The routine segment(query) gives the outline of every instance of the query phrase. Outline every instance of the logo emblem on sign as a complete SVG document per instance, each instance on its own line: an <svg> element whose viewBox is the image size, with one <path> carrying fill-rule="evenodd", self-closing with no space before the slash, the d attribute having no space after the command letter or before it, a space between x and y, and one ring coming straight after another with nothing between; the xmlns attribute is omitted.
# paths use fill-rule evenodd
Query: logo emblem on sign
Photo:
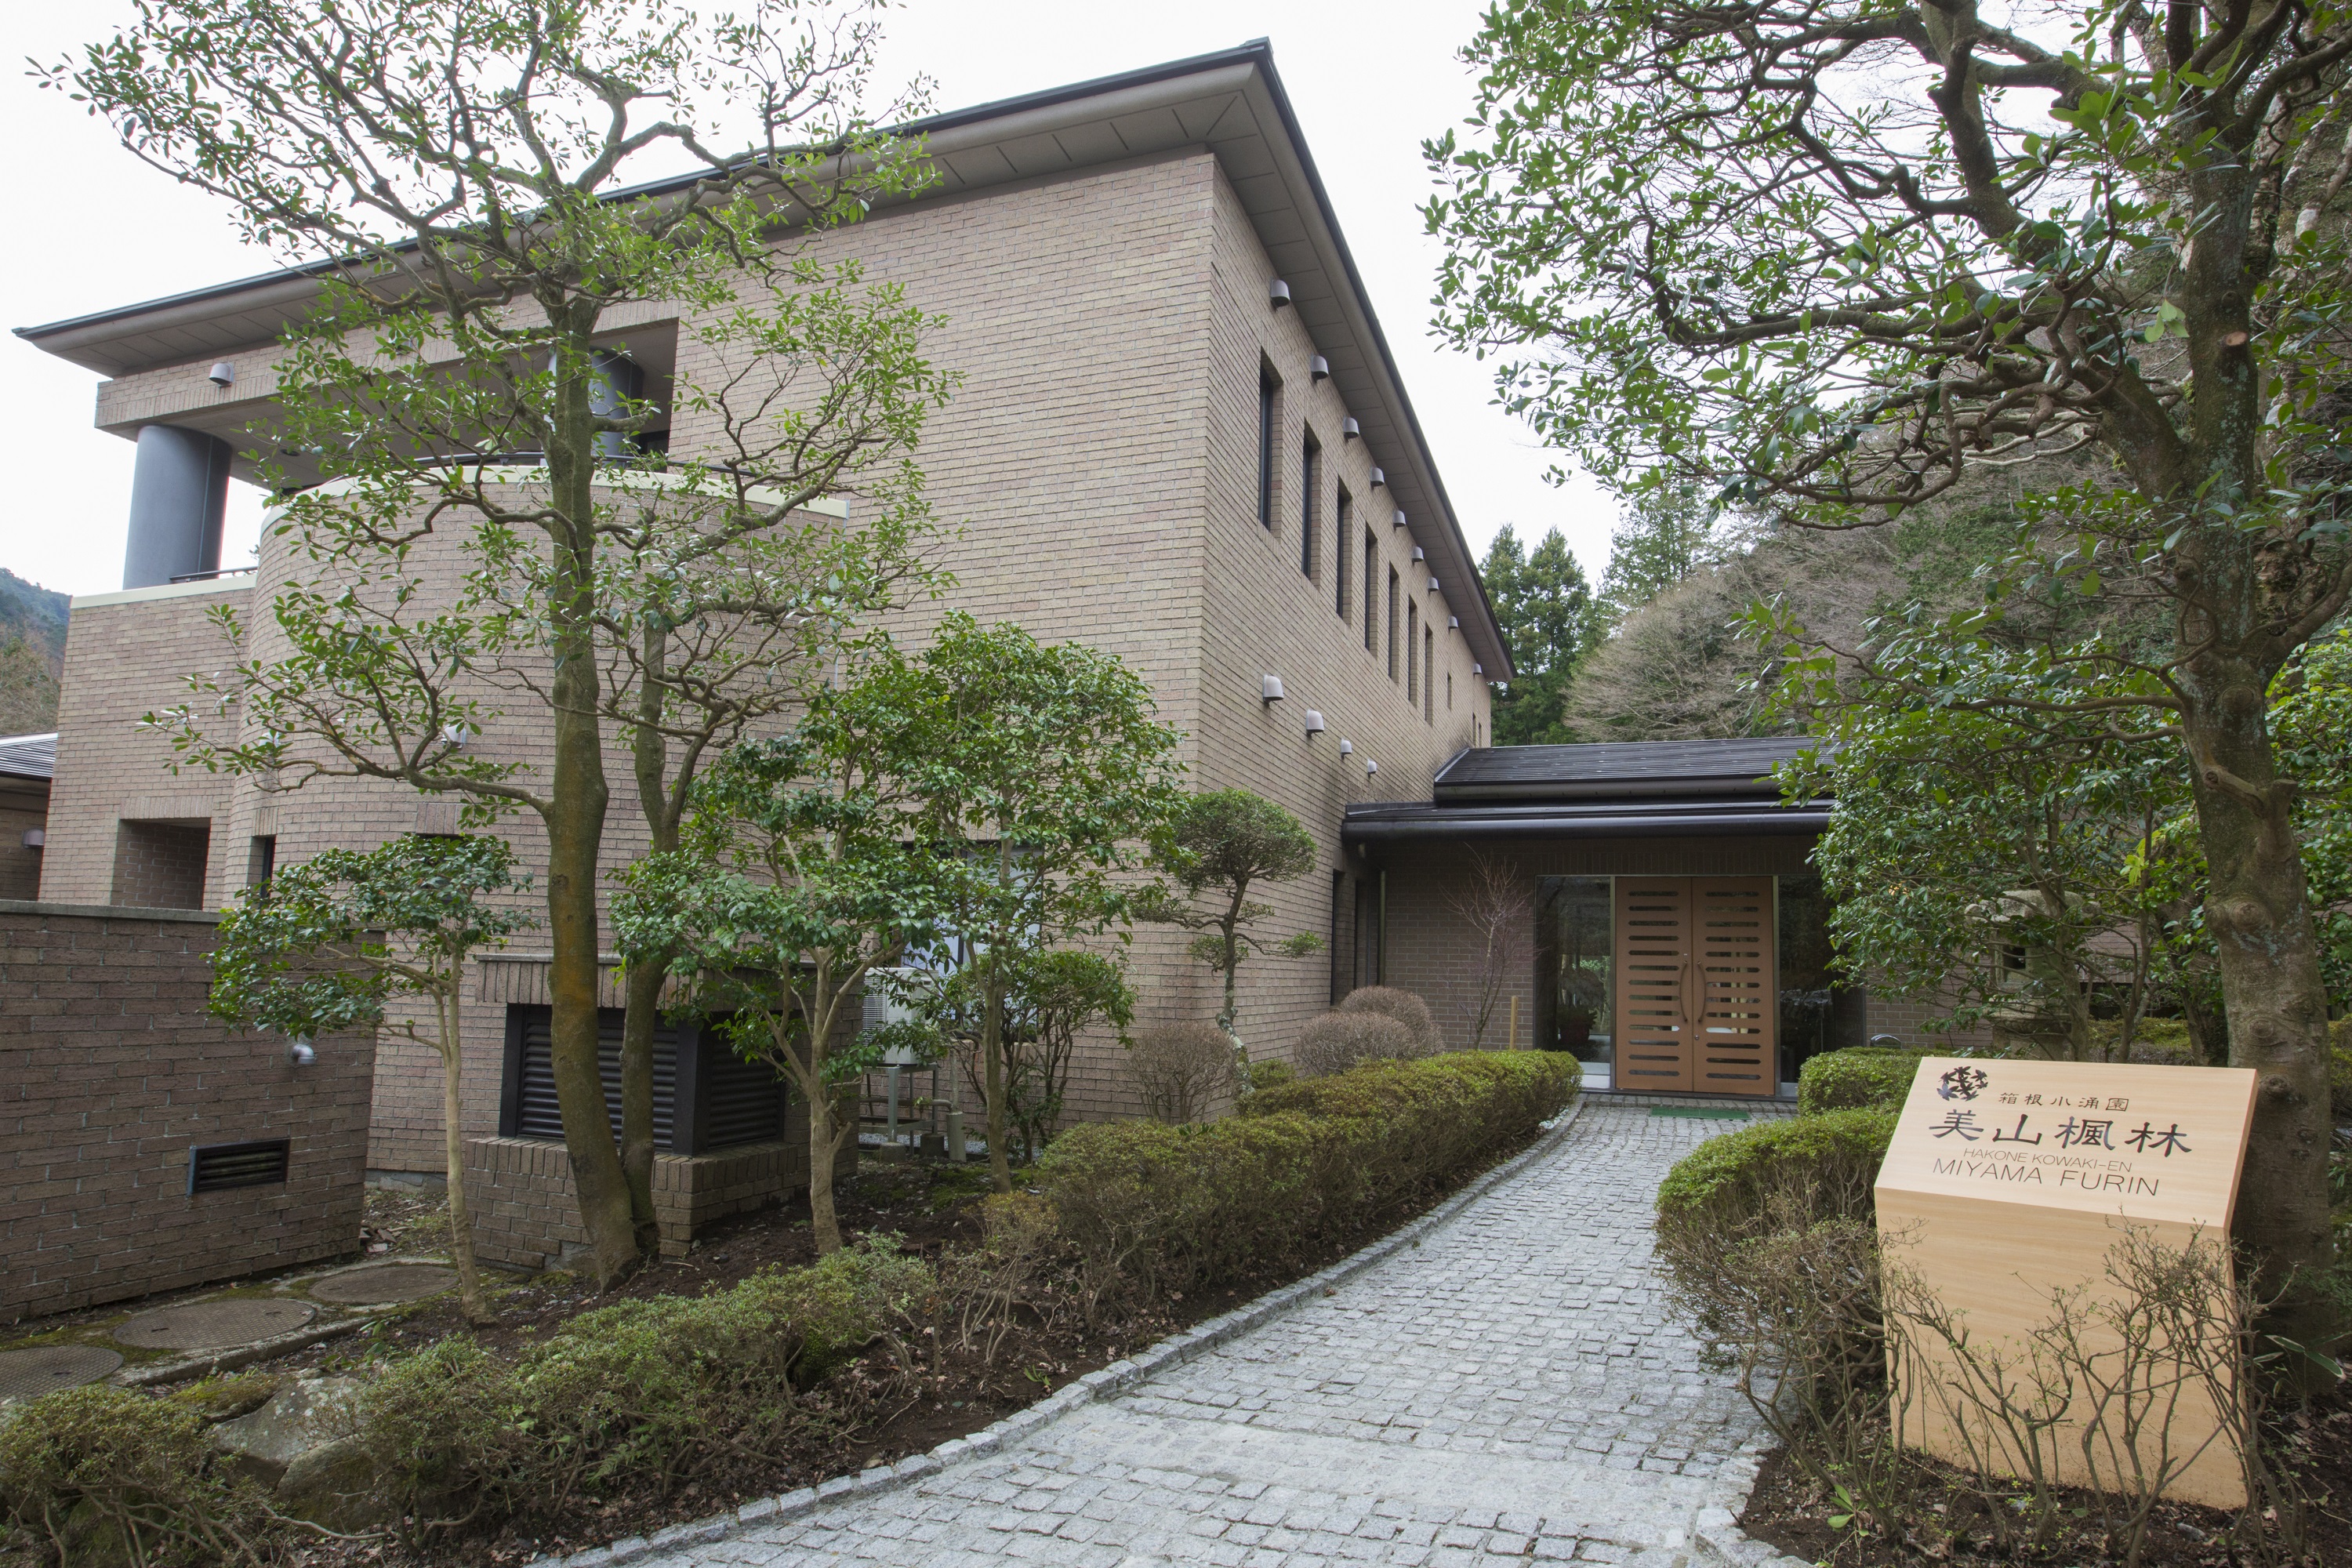
<svg viewBox="0 0 2352 1568"><path fill-rule="evenodd" d="M1944 1100L1974 1100L1989 1082L1989 1077L1983 1070L1971 1067L1963 1066L1948 1070L1941 1076L1937 1092Z"/></svg>

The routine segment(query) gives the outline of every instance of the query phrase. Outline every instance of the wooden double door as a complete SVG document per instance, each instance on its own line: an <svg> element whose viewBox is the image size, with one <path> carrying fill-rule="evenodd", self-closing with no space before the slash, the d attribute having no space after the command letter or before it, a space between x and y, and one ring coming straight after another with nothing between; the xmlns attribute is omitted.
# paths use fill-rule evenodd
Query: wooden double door
<svg viewBox="0 0 2352 1568"><path fill-rule="evenodd" d="M1769 1097L1778 1089L1774 879L1770 877L1619 877L1614 885L1615 1039L1612 1086L1620 1091L1662 1091Z"/></svg>

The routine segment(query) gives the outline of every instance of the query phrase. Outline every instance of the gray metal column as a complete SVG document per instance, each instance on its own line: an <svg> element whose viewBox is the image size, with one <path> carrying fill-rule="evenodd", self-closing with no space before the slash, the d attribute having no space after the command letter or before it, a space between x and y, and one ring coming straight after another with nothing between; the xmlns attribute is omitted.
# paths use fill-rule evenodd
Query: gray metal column
<svg viewBox="0 0 2352 1568"><path fill-rule="evenodd" d="M598 375L590 389L592 411L602 418L620 416L626 401L641 395L643 374L641 368L618 351L600 350L593 353L592 362ZM621 431L605 431L597 436L599 457L611 461L625 460L638 455L635 437Z"/></svg>
<svg viewBox="0 0 2352 1568"><path fill-rule="evenodd" d="M139 430L123 579L125 590L168 584L173 578L218 570L232 452L228 444L201 431L154 424Z"/></svg>

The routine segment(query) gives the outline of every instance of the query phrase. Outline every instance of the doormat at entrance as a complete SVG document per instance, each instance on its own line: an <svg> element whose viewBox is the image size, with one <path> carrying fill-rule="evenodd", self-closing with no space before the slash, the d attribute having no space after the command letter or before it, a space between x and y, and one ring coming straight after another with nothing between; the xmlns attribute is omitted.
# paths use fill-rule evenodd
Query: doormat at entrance
<svg viewBox="0 0 2352 1568"><path fill-rule="evenodd" d="M1672 1106L1654 1106L1650 1113L1652 1117L1736 1121L1749 1120L1748 1112L1739 1110Z"/></svg>

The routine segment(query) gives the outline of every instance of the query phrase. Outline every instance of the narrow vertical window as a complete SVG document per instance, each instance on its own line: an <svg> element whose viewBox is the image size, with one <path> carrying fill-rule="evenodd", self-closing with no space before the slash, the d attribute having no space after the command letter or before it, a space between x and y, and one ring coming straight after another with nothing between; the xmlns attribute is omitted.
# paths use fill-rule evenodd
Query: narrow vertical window
<svg viewBox="0 0 2352 1568"><path fill-rule="evenodd" d="M1347 568L1345 545L1351 533L1352 502L1348 491L1343 485L1337 490L1334 548L1331 555L1334 570L1336 614L1344 620L1349 613L1349 573Z"/></svg>
<svg viewBox="0 0 2352 1568"><path fill-rule="evenodd" d="M1262 525L1270 531L1274 526L1275 460L1275 437L1276 425L1278 384L1270 370L1262 367L1260 379L1258 518Z"/></svg>
<svg viewBox="0 0 2352 1568"><path fill-rule="evenodd" d="M1392 682L1399 679L1398 626L1401 598L1401 579L1393 568L1388 571L1385 623L1384 627L1388 674Z"/></svg>
<svg viewBox="0 0 2352 1568"><path fill-rule="evenodd" d="M1378 546L1374 537L1368 530L1363 541L1363 646L1368 652L1377 652L1375 621L1377 599Z"/></svg>
<svg viewBox="0 0 2352 1568"><path fill-rule="evenodd" d="M1447 673L1445 685L1447 696L1446 700L1447 710L1452 711L1454 705L1454 674L1450 669Z"/></svg>
<svg viewBox="0 0 2352 1568"><path fill-rule="evenodd" d="M1433 628L1425 626L1423 636L1423 710L1425 723L1433 721Z"/></svg>
<svg viewBox="0 0 2352 1568"><path fill-rule="evenodd" d="M1409 705L1417 701L1419 695L1419 621L1417 605L1408 601L1404 643L1405 692Z"/></svg>
<svg viewBox="0 0 2352 1568"><path fill-rule="evenodd" d="M1315 550L1318 531L1318 484L1319 446L1310 431L1305 437L1300 468L1301 487L1299 567L1302 574L1311 578L1315 570Z"/></svg>

